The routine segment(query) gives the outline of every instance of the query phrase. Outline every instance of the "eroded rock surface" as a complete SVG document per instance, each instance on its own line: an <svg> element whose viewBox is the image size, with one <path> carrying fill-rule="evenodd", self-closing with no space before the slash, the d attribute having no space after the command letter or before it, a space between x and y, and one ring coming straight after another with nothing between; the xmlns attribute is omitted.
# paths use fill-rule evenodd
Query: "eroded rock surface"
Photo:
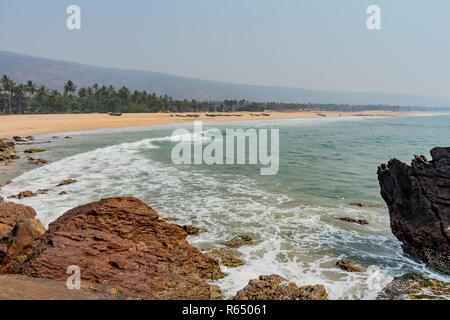
<svg viewBox="0 0 450 320"><path fill-rule="evenodd" d="M450 274L450 148L435 148L431 150L432 162L424 156L416 156L410 166L394 158L387 164L382 164L378 169L378 177L381 189L381 194L389 209L392 232L399 240L405 253L416 259L420 260L439 271Z"/></svg>
<svg viewBox="0 0 450 320"><path fill-rule="evenodd" d="M250 280L247 286L243 289L237 292L233 299L236 300L327 300L328 296L323 285L310 285L299 287L295 283L290 283L281 276L273 274L274 275L269 275L261 276L257 279Z"/></svg>
<svg viewBox="0 0 450 320"><path fill-rule="evenodd" d="M18 273L32 277L65 281L67 277L66 271L68 266L73 265L80 266L82 280L119 287L124 293L146 299L208 299L213 296L217 296L217 290L212 290L207 282L208 279L217 279L223 276L218 263L214 258L204 255L185 240L187 234L182 227L160 220L157 213L143 202L133 198L116 197L77 207L67 212L50 224L47 232L34 242L32 246L25 252L27 258L17 266L12 263L9 272Z"/></svg>

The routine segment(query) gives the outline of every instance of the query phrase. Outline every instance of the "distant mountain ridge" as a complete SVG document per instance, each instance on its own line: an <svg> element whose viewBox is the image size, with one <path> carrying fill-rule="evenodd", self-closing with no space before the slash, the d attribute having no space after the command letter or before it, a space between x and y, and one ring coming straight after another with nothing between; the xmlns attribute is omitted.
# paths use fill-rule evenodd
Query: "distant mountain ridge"
<svg viewBox="0 0 450 320"><path fill-rule="evenodd" d="M132 90L142 90L159 95L167 95L177 99L215 100L234 99L239 100L244 99L259 102L266 101L288 103L323 103L365 105L386 105L436 107L450 107L450 99L439 97L385 93L343 92L308 90L298 88L278 87L237 84L189 78L163 73L90 66L78 63L61 61L41 58L4 51L0 51L0 74L6 74L17 82L24 82L30 80L46 84L48 88L61 90L65 81L72 80L80 87L86 87L96 83L100 85L112 85L117 88L125 86Z"/></svg>

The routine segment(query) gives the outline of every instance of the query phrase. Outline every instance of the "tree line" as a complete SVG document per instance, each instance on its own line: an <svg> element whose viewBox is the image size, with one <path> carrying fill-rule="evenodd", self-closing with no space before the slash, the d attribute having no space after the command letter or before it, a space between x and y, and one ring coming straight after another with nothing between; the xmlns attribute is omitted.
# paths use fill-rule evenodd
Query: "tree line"
<svg viewBox="0 0 450 320"><path fill-rule="evenodd" d="M347 111L384 110L399 111L419 110L425 108L376 105L368 105L362 106L339 104L293 103L259 102L255 102L244 100L231 100L215 101L177 100L166 95L158 96L154 93L149 93L145 91L131 90L124 86L119 89L109 86L95 84L91 86L78 88L76 84L70 80L64 83L63 92L47 88L45 84L38 85L30 79L24 83L16 83L4 74L0 80L0 113L5 114L28 114L51 113L103 113L112 112L133 113L150 112L148 113L165 112L232 112L247 111L260 112L266 110L308 110Z"/></svg>

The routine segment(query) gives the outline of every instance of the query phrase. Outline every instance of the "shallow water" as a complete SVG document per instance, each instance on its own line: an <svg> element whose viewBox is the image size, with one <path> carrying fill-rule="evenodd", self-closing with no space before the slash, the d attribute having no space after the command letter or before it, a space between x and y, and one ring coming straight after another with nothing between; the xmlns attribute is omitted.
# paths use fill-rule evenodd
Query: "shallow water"
<svg viewBox="0 0 450 320"><path fill-rule="evenodd" d="M433 146L450 146L450 115L435 116L362 117L259 121L219 124L207 124L223 131L227 128L275 128L280 130L280 170L276 176L260 176L260 165L173 165L170 154L175 142L170 139L173 129L180 126L161 126L146 128L105 130L85 133L73 133L70 140L61 139L51 144L51 150L42 155L53 163L24 173L2 189L0 195L9 196L25 190L52 189L48 194L19 201L36 209L40 220L47 224L69 209L81 204L113 196L133 196L141 199L158 211L162 217L178 217L177 224L191 224L210 230L199 237L188 237L189 242L201 249L211 248L237 235L248 234L255 239L255 244L237 249L247 263L239 268L222 268L230 275L217 282L226 295L233 295L247 284L248 280L263 274L277 273L298 284L324 284L331 299L372 299L394 277L409 271L416 271L437 279L450 281L449 277L437 273L409 259L402 252L399 243L390 231L387 210L380 196L376 173L378 165L394 157L409 162L414 154L426 154ZM366 267L366 272L347 273L335 268L336 259L348 258ZM370 225L362 226L344 222L334 219L344 216L369 219ZM76 178L77 183L63 187L55 187L62 179ZM358 207L350 204L355 202L374 205L366 207ZM63 197L57 193L63 190L68 191ZM193 130L192 125L185 125L187 129Z"/></svg>

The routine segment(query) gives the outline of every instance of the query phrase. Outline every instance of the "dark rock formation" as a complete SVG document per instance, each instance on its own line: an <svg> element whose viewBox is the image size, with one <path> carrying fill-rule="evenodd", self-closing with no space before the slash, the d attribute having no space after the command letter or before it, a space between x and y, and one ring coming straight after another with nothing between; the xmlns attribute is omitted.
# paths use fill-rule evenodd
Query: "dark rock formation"
<svg viewBox="0 0 450 320"><path fill-rule="evenodd" d="M424 276L414 273L409 273L407 274L396 278L383 289L381 293L377 296L377 300L388 300L431 299L448 299L450 296L450 283L440 281L423 277Z"/></svg>
<svg viewBox="0 0 450 320"><path fill-rule="evenodd" d="M208 299L217 295L216 287L213 291L206 280L219 278L223 276L217 260L203 254L186 241L187 234L182 227L162 221L154 210L141 201L133 198L118 197L106 199L69 210L50 225L46 233L36 240L30 248L23 253L27 258L17 266L12 259L9 271L33 277L65 281L67 277L66 271L68 266L73 265L79 266L82 280L114 286L121 289L124 293L146 299Z"/></svg>
<svg viewBox="0 0 450 320"><path fill-rule="evenodd" d="M30 148L32 149L28 149L24 150L24 153L29 153L27 154L34 153L39 153L47 151L46 149L38 148Z"/></svg>
<svg viewBox="0 0 450 320"><path fill-rule="evenodd" d="M207 232L207 230L203 228L199 228L191 225L187 225L183 226L184 231L186 231L188 235L197 236L201 235L200 234L200 233Z"/></svg>
<svg viewBox="0 0 450 320"><path fill-rule="evenodd" d="M11 160L19 159L20 157L19 156L15 154L15 146L14 142L9 142L5 141L2 139L0 139L0 162L4 163L5 165L9 164Z"/></svg>
<svg viewBox="0 0 450 320"><path fill-rule="evenodd" d="M345 271L350 272L360 272L364 270L362 268L355 265L349 260L341 259L343 260L338 260L335 265Z"/></svg>
<svg viewBox="0 0 450 320"><path fill-rule="evenodd" d="M378 169L378 177L381 188L381 194L389 209L392 231L402 244L404 252L414 258L422 261L439 271L450 274L450 147L448 148L434 148L431 152L433 161L429 161L423 156L416 156L410 166L396 159L390 160L388 164L382 164Z"/></svg>
<svg viewBox="0 0 450 320"><path fill-rule="evenodd" d="M233 299L236 300L327 300L328 296L325 289L322 285L306 286L299 287L293 283L288 283L286 279L278 275L272 274L274 275L262 276L257 279L250 280L247 286L243 289L237 292Z"/></svg>

